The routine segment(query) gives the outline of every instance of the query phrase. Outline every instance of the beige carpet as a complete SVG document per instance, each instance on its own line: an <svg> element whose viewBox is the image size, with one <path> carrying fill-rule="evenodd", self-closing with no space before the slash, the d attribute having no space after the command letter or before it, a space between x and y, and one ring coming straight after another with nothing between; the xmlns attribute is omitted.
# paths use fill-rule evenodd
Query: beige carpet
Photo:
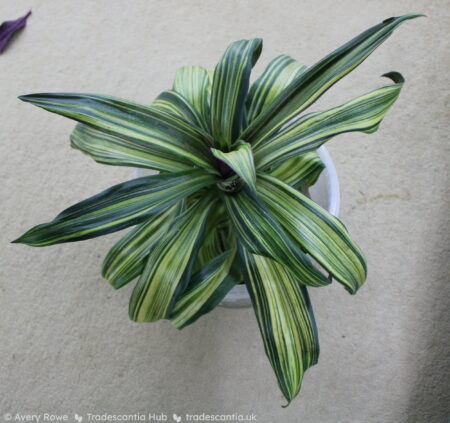
<svg viewBox="0 0 450 423"><path fill-rule="evenodd" d="M0 58L0 177L1 225L0 238L0 420L3 413L44 413L82 415L88 421L87 414L166 413L171 421L173 412L185 418L185 413L256 413L258 423L444 423L449 411L448 315L449 243L449 184L448 111L450 6L447 1L254 1L124 1L3 0L0 4L0 20L15 18L33 9L28 25ZM286 409L265 355L252 311L219 309L180 333L165 321L154 324L134 324L127 319L127 307L131 286L114 292L99 274L102 258L118 234L88 241L39 249L8 243L33 225L49 220L65 207L133 175L132 169L102 166L69 147L68 136L75 123L16 100L17 95L45 91L72 91L105 93L149 103L161 91L169 87L177 66L195 63L212 68L230 41L257 36L264 37L265 48L256 73L276 54L287 53L308 65L370 26L390 16L419 11L429 16L406 23L356 71L322 97L316 108L335 105L383 84L380 75L393 69L402 72L407 80L402 94L377 133L343 135L328 143L340 177L342 192L342 218L368 258L369 274L367 284L352 298L338 284L312 292L321 341L321 362L307 373L300 396Z"/></svg>

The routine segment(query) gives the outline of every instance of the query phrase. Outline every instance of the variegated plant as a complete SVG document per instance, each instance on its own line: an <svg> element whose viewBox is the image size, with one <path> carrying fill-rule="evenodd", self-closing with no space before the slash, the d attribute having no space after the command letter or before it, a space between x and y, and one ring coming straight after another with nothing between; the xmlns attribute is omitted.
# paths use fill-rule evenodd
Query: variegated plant
<svg viewBox="0 0 450 423"><path fill-rule="evenodd" d="M353 295L366 279L366 263L360 250L350 238L344 224L302 193L302 189L314 183L323 167L316 150L335 135L351 131L374 132L398 96L404 80L396 71L386 74L393 82L334 108L306 114L302 113L328 89L362 62L403 22L420 15L407 15L388 19L364 32L310 67L304 66L285 54L271 61L261 76L250 87L250 73L262 49L262 39L240 40L230 45L212 73L196 66L181 68L176 74L172 89L164 92L149 106L100 95L67 93L35 94L19 97L25 101L80 122L71 136L71 145L104 164L153 169L161 173L118 184L63 211L50 222L35 226L15 241L37 247L88 239L136 225L110 251L104 261L102 275L117 289L137 278L129 306L129 317L135 321L145 323L167 318L178 328L183 328L214 308L237 283L245 283L250 294L263 339L265 350L288 403L298 394L304 372L318 361L319 349L316 326L306 287L327 286L333 277ZM311 263L313 258L323 269Z"/></svg>

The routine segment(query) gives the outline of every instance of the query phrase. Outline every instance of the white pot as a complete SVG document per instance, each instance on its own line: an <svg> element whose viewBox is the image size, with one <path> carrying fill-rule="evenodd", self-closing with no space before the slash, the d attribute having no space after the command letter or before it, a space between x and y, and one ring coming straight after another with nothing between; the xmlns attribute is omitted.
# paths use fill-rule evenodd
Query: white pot
<svg viewBox="0 0 450 423"><path fill-rule="evenodd" d="M340 193L338 177L332 160L330 155L323 145L317 150L322 160L326 167L322 172L316 183L309 189L310 198L320 205L333 215L338 217L340 206ZM241 284L234 287L226 296L219 306L235 308L251 307L251 301L245 285ZM135 176L140 177L155 173L144 169L136 169Z"/></svg>

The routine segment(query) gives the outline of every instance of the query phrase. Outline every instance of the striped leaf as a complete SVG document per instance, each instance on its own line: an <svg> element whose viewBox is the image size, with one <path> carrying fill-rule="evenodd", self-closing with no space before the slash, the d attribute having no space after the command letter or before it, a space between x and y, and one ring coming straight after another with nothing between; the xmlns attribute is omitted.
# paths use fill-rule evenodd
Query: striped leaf
<svg viewBox="0 0 450 423"><path fill-rule="evenodd" d="M112 286L117 289L122 287L141 274L144 268L145 260L154 244L167 232L175 217L175 214L179 209L178 203L162 212L149 217L147 221L136 226L113 246L105 258L102 267L102 276L109 281Z"/></svg>
<svg viewBox="0 0 450 423"><path fill-rule="evenodd" d="M291 186L298 189L302 187L308 187L314 185L325 166L316 150L289 159L268 173L276 178L281 180Z"/></svg>
<svg viewBox="0 0 450 423"><path fill-rule="evenodd" d="M147 176L116 185L65 210L57 216L53 221L35 226L13 242L22 243L33 246L46 246L59 243L83 240L114 232L140 222L150 215L158 212L172 205L178 201L215 182L215 178L199 170L193 170L184 172Z"/></svg>
<svg viewBox="0 0 450 423"><path fill-rule="evenodd" d="M210 120L210 107L209 103L210 93L210 87L211 85L207 69L197 66L185 66L177 70L173 86L173 90L180 94L195 108L209 128Z"/></svg>
<svg viewBox="0 0 450 423"><path fill-rule="evenodd" d="M173 156L165 154L152 147L149 143L145 142L121 138L99 131L87 125L78 123L70 137L72 147L81 151L89 155L96 161L103 164L122 166L126 166L152 169L165 172L176 172L190 169L193 166L185 163L181 160L176 160Z"/></svg>
<svg viewBox="0 0 450 423"><path fill-rule="evenodd" d="M269 137L285 124L308 107L333 85L359 65L380 45L385 41L400 24L406 21L423 15L411 14L387 19L381 23L365 31L316 63L289 84L271 105L252 122L241 135L241 139L251 140L253 144Z"/></svg>
<svg viewBox="0 0 450 423"><path fill-rule="evenodd" d="M199 270L203 266L208 262L212 260L217 256L224 252L223 245L227 245L230 238L229 233L229 220L228 220L222 203L218 203L209 216L205 232L205 236L201 247L198 254L195 271Z"/></svg>
<svg viewBox="0 0 450 423"><path fill-rule="evenodd" d="M108 134L139 143L147 143L156 152L161 152L164 161L170 156L174 161L204 168L211 172L215 172L207 146L208 141L203 133L188 123L183 119L150 106L145 106L112 97L92 94L60 93L45 93L41 94L34 94L18 97L23 101L31 103L44 109L70 118L86 124Z"/></svg>
<svg viewBox="0 0 450 423"><path fill-rule="evenodd" d="M217 143L217 147L223 150L227 151L238 138L242 129L244 116L245 104L248 92L250 75L251 69L259 57L262 47L262 39L256 39L236 41L228 47L215 69L212 86L211 101L211 119L212 135Z"/></svg>
<svg viewBox="0 0 450 423"><path fill-rule="evenodd" d="M132 320L139 322L149 322L161 319L168 318L176 302L186 287L191 275L192 267L202 240L206 219L214 203L209 196L195 203L176 219L168 232L154 244L147 261L144 270L137 283L130 298L129 315Z"/></svg>
<svg viewBox="0 0 450 423"><path fill-rule="evenodd" d="M268 206L271 212L282 224L287 233L295 240L337 280L342 283L349 292L354 294L366 279L366 262L360 249L351 239L339 220L300 192L272 176L262 174L258 174L258 192L260 197Z"/></svg>
<svg viewBox="0 0 450 423"><path fill-rule="evenodd" d="M194 107L184 96L173 90L169 90L161 93L152 104L152 106L161 110L178 116L196 127L201 129L204 133L204 137L210 141L207 143L212 145L212 140L208 132L209 128L207 122Z"/></svg>
<svg viewBox="0 0 450 423"><path fill-rule="evenodd" d="M222 198L229 216L240 241L249 252L271 258L291 269L301 283L312 286L322 286L327 285L331 282L318 270L313 266L307 256L297 247L291 241L280 224L272 215L266 206L252 195L248 190L242 189L235 194L222 194Z"/></svg>
<svg viewBox="0 0 450 423"><path fill-rule="evenodd" d="M236 145L236 149L227 153L212 148L211 151L215 157L228 165L236 174L240 176L253 192L255 193L256 173L251 145L240 140Z"/></svg>
<svg viewBox="0 0 450 423"><path fill-rule="evenodd" d="M318 148L328 140L338 134L357 131L371 133L377 130L384 116L399 96L404 80L399 73L393 72L385 75L391 78L395 83L381 87L340 106L325 111L308 114L289 125L272 138L264 141L254 147L255 162L258 169L263 170L272 166L276 166L291 158Z"/></svg>
<svg viewBox="0 0 450 423"><path fill-rule="evenodd" d="M181 329L197 320L198 318L214 309L223 299L230 290L236 285L237 281L229 273L235 255L235 251L229 250L216 257L205 265L197 273L193 275L185 292L178 301L175 306L171 316L172 324L179 329Z"/></svg>
<svg viewBox="0 0 450 423"><path fill-rule="evenodd" d="M289 403L299 393L304 372L310 367L317 363L319 355L319 344L316 325L310 301L306 287L301 285L284 266L266 257L251 254L242 249L241 253L244 273L247 287L250 294L255 312L262 336L266 353L276 375L281 391Z"/></svg>
<svg viewBox="0 0 450 423"><path fill-rule="evenodd" d="M308 67L299 63L289 56L285 55L280 55L271 61L262 74L252 85L250 89L247 101L248 119L248 123L252 123L257 116L271 104L272 104L285 87L294 79L300 76Z"/></svg>

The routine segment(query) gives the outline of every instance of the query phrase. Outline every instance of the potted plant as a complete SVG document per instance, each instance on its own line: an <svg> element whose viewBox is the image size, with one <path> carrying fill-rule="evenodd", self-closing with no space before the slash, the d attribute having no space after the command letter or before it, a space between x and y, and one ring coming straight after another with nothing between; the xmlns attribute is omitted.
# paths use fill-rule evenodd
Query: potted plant
<svg viewBox="0 0 450 423"><path fill-rule="evenodd" d="M261 76L250 87L250 72L262 50L262 39L243 40L231 43L212 73L198 66L182 67L176 74L173 88L160 94L150 107L112 97L92 94L52 93L24 95L20 99L79 122L71 135L71 145L104 164L150 169L160 172L118 184L63 211L50 222L35 226L13 242L41 246L84 240L134 226L110 251L104 260L102 274L116 289L137 279L129 304L129 317L137 323L168 319L180 330L219 304L230 290L238 284L245 283L253 304L267 355L288 403L298 394L304 372L318 361L319 347L316 327L307 288L326 286L334 279L353 295L366 280L366 262L360 249L351 239L343 223L304 194L316 180L324 166L316 150L333 136L350 131L374 132L400 93L404 80L397 71L385 74L392 82L332 109L306 114L306 109L333 85L360 64L403 22L419 16L412 14L388 19L364 32L308 68L285 54L271 61Z"/></svg>

